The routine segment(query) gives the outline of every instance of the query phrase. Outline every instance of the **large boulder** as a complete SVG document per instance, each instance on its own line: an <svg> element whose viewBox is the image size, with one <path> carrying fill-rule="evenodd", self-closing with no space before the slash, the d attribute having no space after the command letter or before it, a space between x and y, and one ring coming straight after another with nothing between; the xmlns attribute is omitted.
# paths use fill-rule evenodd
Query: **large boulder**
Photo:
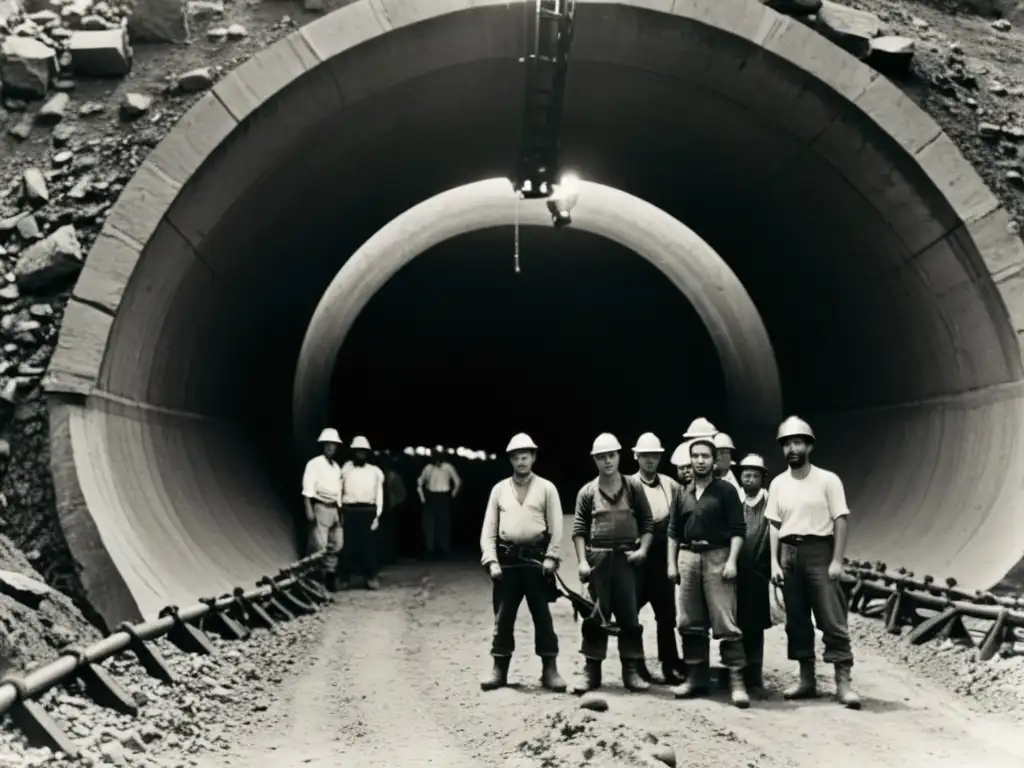
<svg viewBox="0 0 1024 768"><path fill-rule="evenodd" d="M187 0L136 0L131 14L128 19L128 32L132 41L142 42L175 43L181 44L189 42L190 35Z"/></svg>
<svg viewBox="0 0 1024 768"><path fill-rule="evenodd" d="M11 95L35 99L41 99L47 95L52 80L57 70L57 59L55 50L36 39L17 36L10 36L5 39L0 47L0 80L3 84L4 92Z"/></svg>
<svg viewBox="0 0 1024 768"><path fill-rule="evenodd" d="M882 22L875 14L846 7L827 0L823 0L821 8L818 12L816 26L820 33L858 58L865 58L871 53L871 40L882 33Z"/></svg>

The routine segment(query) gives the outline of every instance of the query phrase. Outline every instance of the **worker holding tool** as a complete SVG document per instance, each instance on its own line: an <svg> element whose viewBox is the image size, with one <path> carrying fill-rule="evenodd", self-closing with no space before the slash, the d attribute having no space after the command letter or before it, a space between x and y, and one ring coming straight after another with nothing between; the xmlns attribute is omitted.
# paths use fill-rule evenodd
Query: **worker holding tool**
<svg viewBox="0 0 1024 768"><path fill-rule="evenodd" d="M554 588L553 580L561 559L560 547L563 530L563 513L558 491L552 482L535 474L533 470L538 448L528 434L520 433L512 437L506 449L514 473L491 488L480 538L483 566L487 568L493 584L494 627L491 651L493 666L491 676L480 684L485 691L507 686L511 658L515 648L514 631L517 614L524 597L531 614L535 631L535 651L542 661L541 685L550 690L563 693L567 687L557 668L558 642L549 606L549 596Z"/></svg>
<svg viewBox="0 0 1024 768"><path fill-rule="evenodd" d="M348 589L352 575L364 577L366 589L377 590L380 584L377 573L377 565L375 533L378 529L383 511L385 475L381 469L368 461L371 449L370 444L364 436L358 436L352 439L351 448L353 452L352 459L342 467L342 514L346 539L348 543L339 576L341 589Z"/></svg>
<svg viewBox="0 0 1024 768"><path fill-rule="evenodd" d="M422 505L422 528L424 540L424 555L427 560L439 559L444 561L451 553L452 508L454 499L458 496L462 486L462 481L454 466L444 459L444 454L439 448L431 452L429 463L425 466L417 481L417 492Z"/></svg>
<svg viewBox="0 0 1024 768"><path fill-rule="evenodd" d="M710 685L710 647L708 629L719 640L723 665L729 670L732 703L739 708L748 708L750 703L743 677L745 654L736 611L736 583L739 556L745 535L745 521L739 495L729 483L714 476L716 428L705 419L696 419L685 436L691 438L690 448L694 474L694 488L685 495L670 517L668 536L669 578L680 586L677 592L678 623L687 671L686 682L672 691L676 698L688 698L708 693Z"/></svg>
<svg viewBox="0 0 1024 768"><path fill-rule="evenodd" d="M681 662L677 645L674 585L668 578L667 541L669 510L681 502L679 485L671 478L657 471L665 450L658 437L649 431L640 436L632 449L640 470L633 477L641 483L651 509L653 522L653 543L644 564L638 599L638 611L650 603L656 619L658 657L664 682L670 685L678 685ZM638 666L639 675L647 682L654 681L643 659Z"/></svg>
<svg viewBox="0 0 1024 768"><path fill-rule="evenodd" d="M302 478L302 492L305 516L310 527L308 554L325 553L321 568L321 574L325 587L332 592L337 588L338 553L342 550L344 539L340 511L342 486L341 468L335 458L342 441L337 431L332 428L325 428L318 438L322 453L307 462Z"/></svg>
<svg viewBox="0 0 1024 768"><path fill-rule="evenodd" d="M720 432L715 435L715 476L728 482L734 487L741 499L743 495L743 490L732 469L735 464L733 457L735 446L730 435Z"/></svg>
<svg viewBox="0 0 1024 768"><path fill-rule="evenodd" d="M770 535L772 581L783 588L789 658L800 663L800 682L783 693L786 699L812 698L817 695L815 672L815 624L822 633L825 649L823 660L834 665L837 698L846 708L859 709L862 701L851 687L851 674L854 661L848 629L848 605L841 585L849 513L843 483L836 474L810 464L809 456L815 445L815 436L809 423L793 415L780 424L777 436L789 469L771 481L765 515L771 524Z"/></svg>
<svg viewBox="0 0 1024 768"><path fill-rule="evenodd" d="M769 535L770 526L764 515L767 504L767 493L764 487L767 480L767 468L763 457L757 454L749 454L739 462L740 480L744 492L742 500L746 531L738 562L737 588L737 619L742 635L746 658L744 677L748 690L763 689L763 674L764 632L772 627L770 596L771 561Z"/></svg>
<svg viewBox="0 0 1024 768"><path fill-rule="evenodd" d="M638 583L653 540L653 521L651 509L642 486L635 478L624 476L619 470L621 445L614 435L604 432L593 441L591 454L599 473L597 478L584 485L577 494L573 530L573 542L577 557L580 582L587 585L596 610L582 622L582 654L585 658L583 683L578 689L579 693L600 688L602 684L602 665L607 653L610 622L613 617L617 623L618 643L624 685L628 690L641 691L650 687L639 675L639 666L643 659L642 628L639 621L637 603Z"/></svg>
<svg viewBox="0 0 1024 768"><path fill-rule="evenodd" d="M692 461L690 457L689 447L689 440L677 446L670 459L670 463L676 468L676 477L682 491L686 491L690 489L693 480L692 469Z"/></svg>

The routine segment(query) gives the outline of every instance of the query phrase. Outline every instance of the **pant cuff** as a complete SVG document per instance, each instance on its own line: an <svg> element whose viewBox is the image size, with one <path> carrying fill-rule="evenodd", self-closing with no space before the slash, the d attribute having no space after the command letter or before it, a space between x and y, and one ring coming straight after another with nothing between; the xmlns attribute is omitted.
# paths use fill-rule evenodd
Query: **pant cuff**
<svg viewBox="0 0 1024 768"><path fill-rule="evenodd" d="M823 662L827 664L833 664L841 666L847 666L852 667L854 664L854 660L852 655L845 656L836 654L836 655L826 653L823 657Z"/></svg>

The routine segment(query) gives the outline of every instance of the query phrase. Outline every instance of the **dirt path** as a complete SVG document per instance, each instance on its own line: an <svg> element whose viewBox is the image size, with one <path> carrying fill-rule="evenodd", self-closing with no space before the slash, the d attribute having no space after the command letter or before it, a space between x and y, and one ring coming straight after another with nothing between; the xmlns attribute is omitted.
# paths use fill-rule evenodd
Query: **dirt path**
<svg viewBox="0 0 1024 768"><path fill-rule="evenodd" d="M721 694L707 701L674 702L664 688L646 695L626 694L618 686L617 664L607 663L609 712L597 715L579 710L575 698L549 694L539 690L537 660L525 651L516 657L512 673L518 687L485 694L478 689L478 678L486 669L490 630L488 585L478 569L467 564L431 568L408 566L397 570L380 593L353 592L338 596L320 646L304 673L283 687L266 718L249 731L233 733L234 750L200 759L198 768L243 768L344 765L356 768L383 766L499 766L503 768L656 765L647 754L653 740L673 746L682 765L801 766L819 768L824 754L832 766L882 765L907 768L978 765L994 768L1024 767L1024 744L1008 722L968 712L955 698L868 651L860 654L855 679L866 705L861 712L846 711L828 699L791 705L774 693L743 712L728 705ZM566 602L555 605L556 623L563 646L562 661L566 674L579 674L578 631ZM780 629L770 633L766 671L767 683L776 691L791 678ZM517 646L527 652L532 648L532 630L525 607L517 634Z"/></svg>

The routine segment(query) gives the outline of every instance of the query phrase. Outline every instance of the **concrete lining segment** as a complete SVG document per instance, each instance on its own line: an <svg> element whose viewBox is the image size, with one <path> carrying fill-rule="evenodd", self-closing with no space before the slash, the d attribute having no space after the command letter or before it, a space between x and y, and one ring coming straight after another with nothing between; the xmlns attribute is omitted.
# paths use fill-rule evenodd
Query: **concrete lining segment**
<svg viewBox="0 0 1024 768"><path fill-rule="evenodd" d="M654 206L618 190L585 181L580 183L580 199L573 213L573 227L611 240L636 252L665 274L695 308L716 346L725 379L733 424L772 429L782 416L782 391L771 342L758 311L740 281L716 252L688 227ZM311 444L328 418L330 382L344 338L368 301L406 264L436 245L468 232L502 226L552 226L543 201L518 202L508 179L490 179L444 192L405 212L376 233L346 263L328 287L314 313L301 350L295 378L293 405L298 454Z"/></svg>
<svg viewBox="0 0 1024 768"><path fill-rule="evenodd" d="M1007 470L1020 464L1020 408L960 403L957 393L1008 384L1022 377L1018 330L1024 329L1024 299L1019 288L1024 249L990 192L935 124L889 83L806 28L749 0L582 1L564 126L567 157L596 169L586 176L654 203L690 226L724 256L749 290L771 332L795 312L813 312L822 337L811 345L827 356L838 338L844 354L825 358L843 374L833 387L850 409L883 402L886 391L906 400L942 399L899 416L827 417L821 422L844 451L821 448L822 461L854 473L851 494L866 516L853 535L864 556L888 545L887 526L907 528L899 552L985 586L1024 549L1024 533L1007 518L1021 491ZM365 0L323 17L245 63L204 96L139 170L114 208L79 280L46 386L54 395L109 391L124 401L207 416L217 422L255 369L241 354L275 323L303 325L338 265L309 263L309 292L268 320L274 274L295 258L294 233L350 211L352 236L337 246L349 253L387 220L441 190L494 175L515 130L494 127L520 108L514 62L524 51L517 1ZM155 605L196 584L175 581L173 560L142 566L136 561L157 558L162 543L128 540L139 506L170 535L202 545L197 520L230 519L254 531L230 543L219 567L199 557L193 572L219 583L254 572L267 553L259 525L279 532L280 501L265 486L262 471L230 451L225 431L184 419L173 428L144 408L118 414L96 397L77 418L95 426L93 437L72 429L55 433L55 454L75 456L81 496L138 605ZM786 391L801 411L824 379L783 348L778 361ZM957 480L980 505L973 539L917 546L941 526L953 530L964 506ZM757 259L778 243L798 267L786 283L772 281ZM918 472L923 440L943 463L943 473ZM718 228L709 213L727 201L736 219ZM836 294L807 301L803 293L817 285L836 286ZM960 447L986 433L1006 435L966 453ZM268 366L286 367L294 361L298 340ZM112 617L124 607L107 593L99 610ZM648 179L668 181L676 174L675 200ZM381 180L376 188L352 191L352 178ZM82 556L85 569L102 567L94 557ZM445 81L461 88L444 100ZM407 190L395 183L419 173ZM280 261L258 252L264 242ZM199 455L212 470L192 468ZM151 585L168 578L162 596Z"/></svg>

